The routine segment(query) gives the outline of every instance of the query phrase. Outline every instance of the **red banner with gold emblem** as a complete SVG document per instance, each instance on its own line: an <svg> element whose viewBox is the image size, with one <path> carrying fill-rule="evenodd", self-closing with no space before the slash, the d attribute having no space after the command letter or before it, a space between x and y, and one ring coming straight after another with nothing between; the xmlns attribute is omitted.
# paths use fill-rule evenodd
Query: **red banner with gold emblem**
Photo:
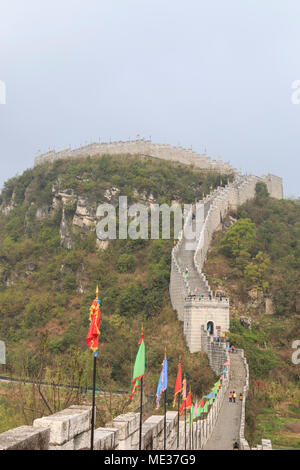
<svg viewBox="0 0 300 470"><path fill-rule="evenodd" d="M101 313L99 304L100 302L98 298L96 298L93 302L90 308L90 325L88 333L86 339L86 341L88 345L93 351L94 352L98 349L98 345L100 330Z"/></svg>

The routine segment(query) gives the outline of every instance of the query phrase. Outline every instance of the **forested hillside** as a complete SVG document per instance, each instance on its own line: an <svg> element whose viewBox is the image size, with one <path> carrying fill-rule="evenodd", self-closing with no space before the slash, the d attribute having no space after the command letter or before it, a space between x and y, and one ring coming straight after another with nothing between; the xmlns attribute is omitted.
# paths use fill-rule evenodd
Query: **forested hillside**
<svg viewBox="0 0 300 470"><path fill-rule="evenodd" d="M258 442L262 437L271 438L273 447L300 447L300 430L299 423L300 413L299 365L292 363L292 342L299 338L300 326L300 205L299 201L283 200L275 200L269 197L266 188L263 184L258 184L256 190L256 198L239 208L238 214L232 214L224 224L224 230L216 234L205 268L209 280L214 289L229 296L231 304L230 338L236 347L244 348L250 370L250 392L246 403L247 437L251 443ZM237 219L235 223L229 227Z"/></svg>
<svg viewBox="0 0 300 470"><path fill-rule="evenodd" d="M6 341L8 364L6 373L16 376L84 385L91 384L92 359L85 340L89 324L89 307L94 298L96 285L99 284L102 314L99 363L97 383L102 389L129 390L133 365L142 324L145 332L147 377L145 381L145 391L151 394L155 392L165 345L168 351L171 401L178 360L181 355L188 382L199 395L213 383L214 377L205 355L201 353L190 356L185 344L181 325L171 307L169 297L170 258L173 240L114 240L106 244L97 243L95 229L97 204L108 201L118 207L118 195L128 196L128 203L142 202L148 205L153 202L170 204L174 200L184 203L194 202L215 187L226 182L231 176L193 169L182 165L157 160L126 156L93 158L57 161L53 164L45 164L29 170L7 182L1 194L0 241L0 339ZM7 428L13 424L6 414ZM21 424L25 421L19 416L16 423ZM3 414L8 406L3 401Z"/></svg>

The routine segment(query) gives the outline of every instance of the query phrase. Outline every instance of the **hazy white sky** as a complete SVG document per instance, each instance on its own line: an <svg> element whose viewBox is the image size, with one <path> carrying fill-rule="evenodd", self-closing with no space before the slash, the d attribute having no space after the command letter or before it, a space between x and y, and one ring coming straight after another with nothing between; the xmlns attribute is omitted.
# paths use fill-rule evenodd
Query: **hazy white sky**
<svg viewBox="0 0 300 470"><path fill-rule="evenodd" d="M269 172L284 177L285 196L300 196L298 180L300 171L300 105L291 104L292 83L300 78L300 0L56 0L0 0L0 80L6 83L6 104L0 104L0 153L1 163L0 186L8 178L31 166L38 149L44 152L53 147L57 150L90 142L133 138L138 133L157 142L180 144L200 152L206 148L209 155L215 159L220 155L238 169L259 175Z"/></svg>

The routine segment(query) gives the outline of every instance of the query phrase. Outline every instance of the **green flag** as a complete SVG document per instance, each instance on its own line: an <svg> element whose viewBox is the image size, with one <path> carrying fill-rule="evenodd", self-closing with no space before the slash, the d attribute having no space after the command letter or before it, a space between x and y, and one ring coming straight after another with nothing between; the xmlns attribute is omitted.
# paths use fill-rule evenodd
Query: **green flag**
<svg viewBox="0 0 300 470"><path fill-rule="evenodd" d="M140 380L144 377L145 371L145 348L143 332L142 331L141 337L139 343L139 347L135 362L133 374L132 385L132 387L130 399L131 400L136 390L140 385Z"/></svg>

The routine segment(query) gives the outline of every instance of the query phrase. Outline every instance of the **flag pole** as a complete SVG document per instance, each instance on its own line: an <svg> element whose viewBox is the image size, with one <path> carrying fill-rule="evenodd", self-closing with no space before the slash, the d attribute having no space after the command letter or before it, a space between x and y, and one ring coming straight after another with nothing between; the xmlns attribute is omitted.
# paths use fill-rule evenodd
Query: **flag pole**
<svg viewBox="0 0 300 470"><path fill-rule="evenodd" d="M176 394L178 395L178 415L177 432L177 450L179 447L179 428L180 412L180 393ZM181 356L179 356L179 364L181 364Z"/></svg>
<svg viewBox="0 0 300 470"><path fill-rule="evenodd" d="M99 303L100 305L99 296L99 289L97 284L96 291L96 298L92 305L94 305L95 300L99 311L99 316L97 320L96 319L96 313L94 313L94 321L92 313L90 313L90 321L91 321L89 333L86 341L93 351L94 355L93 366L93 379L92 402L92 408L91 427L91 431L90 450L93 451L94 449L94 439L95 417L95 402L96 380L96 362L98 354L98 342L100 330L100 314ZM96 333L92 329L92 338L91 341L89 335L92 328L96 327ZM99 326L96 325L96 321L99 321ZM94 344L94 340L96 340L96 344ZM95 305L94 308L95 311Z"/></svg>
<svg viewBox="0 0 300 470"><path fill-rule="evenodd" d="M141 450L142 444L142 426L143 408L143 376L141 379L140 404L140 421L139 438L139 450ZM141 331L141 336L143 336L143 325Z"/></svg>
<svg viewBox="0 0 300 470"><path fill-rule="evenodd" d="M196 415L196 451L198 448L198 419Z"/></svg>
<svg viewBox="0 0 300 470"><path fill-rule="evenodd" d="M166 450L166 408L167 408L166 404L167 394L167 390L164 390L164 450ZM165 348L165 359L166 357L166 346Z"/></svg>
<svg viewBox="0 0 300 470"><path fill-rule="evenodd" d="M91 437L90 450L93 451L94 445L94 436L95 416L95 398L96 378L96 360L98 352L99 351L95 351L94 353L93 372L93 391L92 406L92 410L91 429Z"/></svg>
<svg viewBox="0 0 300 470"><path fill-rule="evenodd" d="M179 425L180 409L180 394L177 395L179 395L178 398L178 416L177 431L177 448L179 448Z"/></svg>
<svg viewBox="0 0 300 470"><path fill-rule="evenodd" d="M164 450L166 450L166 407L167 409L166 402L166 392L167 392L165 389L164 394Z"/></svg>
<svg viewBox="0 0 300 470"><path fill-rule="evenodd" d="M191 412L192 410L192 406L190 409L190 433L189 431L190 437L190 451L192 448L192 433L191 435L192 424L191 419L192 421L192 416ZM188 393L191 393L191 388L190 386L190 392Z"/></svg>
<svg viewBox="0 0 300 470"><path fill-rule="evenodd" d="M193 408L191 408L191 451L193 448L194 443L193 440L194 442L193 436L194 438L193 433Z"/></svg>
<svg viewBox="0 0 300 470"><path fill-rule="evenodd" d="M141 450L142 444L142 425L143 407L143 376L141 379L141 387L140 404L140 421L139 438L139 450Z"/></svg>
<svg viewBox="0 0 300 470"><path fill-rule="evenodd" d="M186 449L186 405L185 407L185 451Z"/></svg>
<svg viewBox="0 0 300 470"><path fill-rule="evenodd" d="M190 443L189 441L190 451L192 448L192 442L191 438L192 440L191 433L191 428L192 426L190 421L189 432L189 439ZM191 411L190 413L190 420L191 418Z"/></svg>

